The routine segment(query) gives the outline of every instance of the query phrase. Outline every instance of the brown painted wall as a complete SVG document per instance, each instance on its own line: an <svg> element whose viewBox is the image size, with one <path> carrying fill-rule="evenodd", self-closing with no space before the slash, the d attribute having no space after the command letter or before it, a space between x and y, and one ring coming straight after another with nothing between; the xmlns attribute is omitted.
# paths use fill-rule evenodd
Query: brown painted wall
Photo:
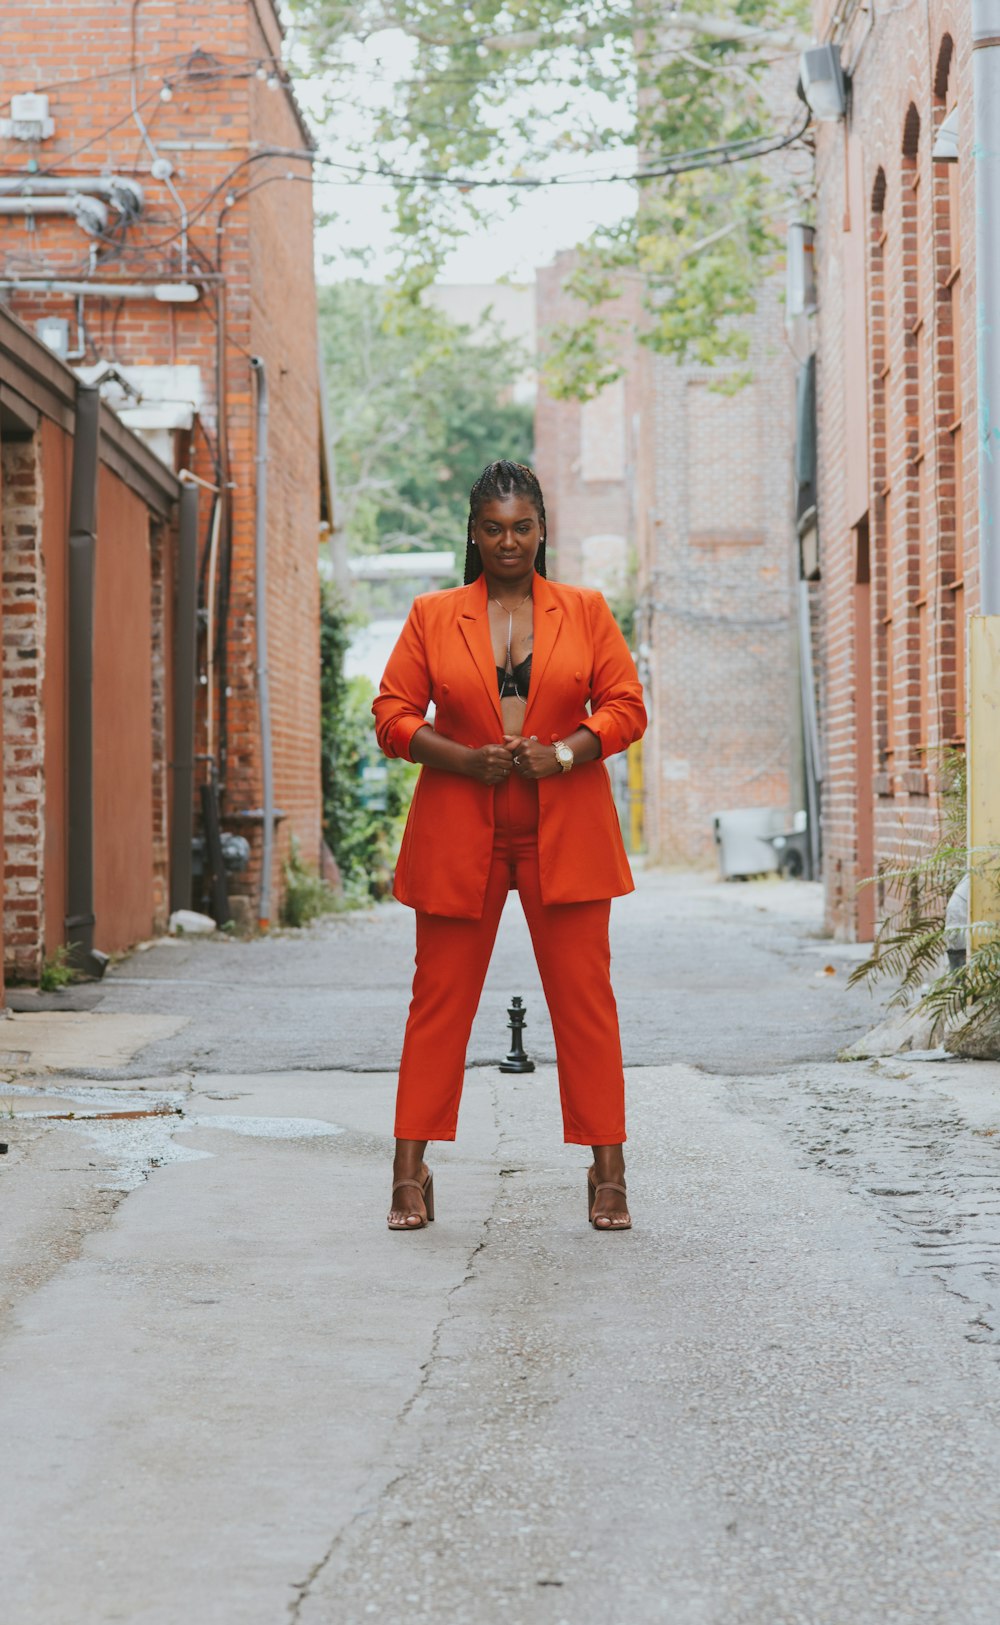
<svg viewBox="0 0 1000 1625"><path fill-rule="evenodd" d="M43 418L40 428L42 463L42 549L45 590L45 666L42 695L45 724L44 755L44 801L45 805L43 930L44 953L49 956L65 939L67 819L66 814L67 697L66 676L67 620L67 573L66 569L69 491L72 450L72 438L50 420Z"/></svg>
<svg viewBox="0 0 1000 1625"><path fill-rule="evenodd" d="M3 897L2 878L0 881L0 1011L5 1007L5 981L4 966L6 954L5 945ZM2 770L5 759L4 742L4 707L0 696L0 833L4 827L4 801L3 788L4 774ZM0 573L3 566L2 525L3 501L3 460L0 456ZM0 590L0 676L2 676L3 664L2 656L3 646L3 594ZM2 877L4 865L0 860L0 877Z"/></svg>
<svg viewBox="0 0 1000 1625"><path fill-rule="evenodd" d="M95 946L110 953L153 933L153 779L151 638L152 632L149 515L142 501L102 466L98 490L98 535L95 583L94 712L94 796Z"/></svg>

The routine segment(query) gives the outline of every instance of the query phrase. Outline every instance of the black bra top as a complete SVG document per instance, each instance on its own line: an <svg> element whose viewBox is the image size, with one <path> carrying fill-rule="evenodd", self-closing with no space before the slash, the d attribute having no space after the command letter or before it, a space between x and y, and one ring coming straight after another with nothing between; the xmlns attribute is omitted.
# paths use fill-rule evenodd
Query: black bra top
<svg viewBox="0 0 1000 1625"><path fill-rule="evenodd" d="M518 698L524 700L528 696L531 674L532 657L530 653L523 661L509 668L496 667L499 694L501 698Z"/></svg>

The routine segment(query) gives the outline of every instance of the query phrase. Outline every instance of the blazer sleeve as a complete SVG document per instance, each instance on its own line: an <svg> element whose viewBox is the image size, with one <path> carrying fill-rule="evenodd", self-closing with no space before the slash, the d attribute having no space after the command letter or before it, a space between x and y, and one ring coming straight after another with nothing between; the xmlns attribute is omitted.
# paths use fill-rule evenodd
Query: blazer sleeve
<svg viewBox="0 0 1000 1625"><path fill-rule="evenodd" d="M590 606L594 654L591 701L592 713L583 725L598 737L602 759L624 750L645 732L647 719L642 690L631 653L606 601L600 593L594 593Z"/></svg>
<svg viewBox="0 0 1000 1625"><path fill-rule="evenodd" d="M411 742L417 731L428 723L426 715L431 699L431 679L427 661L422 608L418 598L411 608L410 613L388 661L372 708L375 718L376 738L383 753L390 758L400 757L412 761Z"/></svg>

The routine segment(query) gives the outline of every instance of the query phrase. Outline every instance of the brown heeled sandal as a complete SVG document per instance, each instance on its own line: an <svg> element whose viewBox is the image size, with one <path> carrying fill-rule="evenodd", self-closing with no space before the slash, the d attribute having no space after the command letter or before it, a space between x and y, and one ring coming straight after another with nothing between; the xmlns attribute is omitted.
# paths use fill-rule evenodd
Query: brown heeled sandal
<svg viewBox="0 0 1000 1625"><path fill-rule="evenodd" d="M424 1227L435 1219L434 1207L433 1174L429 1172L425 1180L406 1179L396 1182L392 1188L392 1195L398 1189L405 1187L414 1187L421 1192L425 1206L425 1215L417 1225L407 1221L415 1215L410 1215L401 1223L393 1223L387 1217L387 1226L392 1231L415 1231Z"/></svg>
<svg viewBox="0 0 1000 1625"><path fill-rule="evenodd" d="M602 1182L595 1181L592 1168L587 1175L587 1200L588 1220L593 1227L601 1232L614 1231L626 1231L632 1228L631 1216L625 1216L624 1222L618 1222L618 1216L610 1215L605 1216L609 1222L597 1223L594 1218L594 1208L598 1193L607 1188L627 1196L625 1185L606 1181Z"/></svg>

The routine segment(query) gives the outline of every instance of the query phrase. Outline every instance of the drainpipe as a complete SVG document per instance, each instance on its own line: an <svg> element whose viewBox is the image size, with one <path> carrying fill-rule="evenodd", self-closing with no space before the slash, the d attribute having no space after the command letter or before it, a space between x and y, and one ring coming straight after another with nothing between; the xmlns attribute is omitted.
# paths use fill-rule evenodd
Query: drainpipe
<svg viewBox="0 0 1000 1625"><path fill-rule="evenodd" d="M68 746L67 781L68 814L66 939L76 969L99 978L107 965L107 956L94 951L93 832L93 668L96 511L100 424L100 398L98 386L79 383L77 389L70 500L68 551L68 693L67 716Z"/></svg>
<svg viewBox="0 0 1000 1625"><path fill-rule="evenodd" d="M196 669L198 511L198 485L185 483L180 493L173 686L173 743L170 860L170 912L191 907Z"/></svg>
<svg viewBox="0 0 1000 1625"><path fill-rule="evenodd" d="M263 931L269 928L271 904L271 877L274 822L274 793L269 681L267 609L267 511L268 431L269 405L265 364L261 357L251 357L251 366L257 374L256 435L255 585L256 667L261 748L263 815L262 870L258 924Z"/></svg>
<svg viewBox="0 0 1000 1625"><path fill-rule="evenodd" d="M967 748L968 816L967 837L971 857L979 849L1000 847L1000 746L996 725L1000 663L1000 292L1000 197L1000 0L972 0L974 129L972 153L975 171L975 234L980 613L968 619ZM969 949L981 948L1000 927L1000 903L992 874L971 874L969 918L973 925L989 925L990 933L972 930L968 942Z"/></svg>
<svg viewBox="0 0 1000 1625"><path fill-rule="evenodd" d="M996 415L1000 409L1000 296L997 291L1000 274L1000 0L972 0L975 182L978 412L980 613L985 616L1000 614L1000 424Z"/></svg>

